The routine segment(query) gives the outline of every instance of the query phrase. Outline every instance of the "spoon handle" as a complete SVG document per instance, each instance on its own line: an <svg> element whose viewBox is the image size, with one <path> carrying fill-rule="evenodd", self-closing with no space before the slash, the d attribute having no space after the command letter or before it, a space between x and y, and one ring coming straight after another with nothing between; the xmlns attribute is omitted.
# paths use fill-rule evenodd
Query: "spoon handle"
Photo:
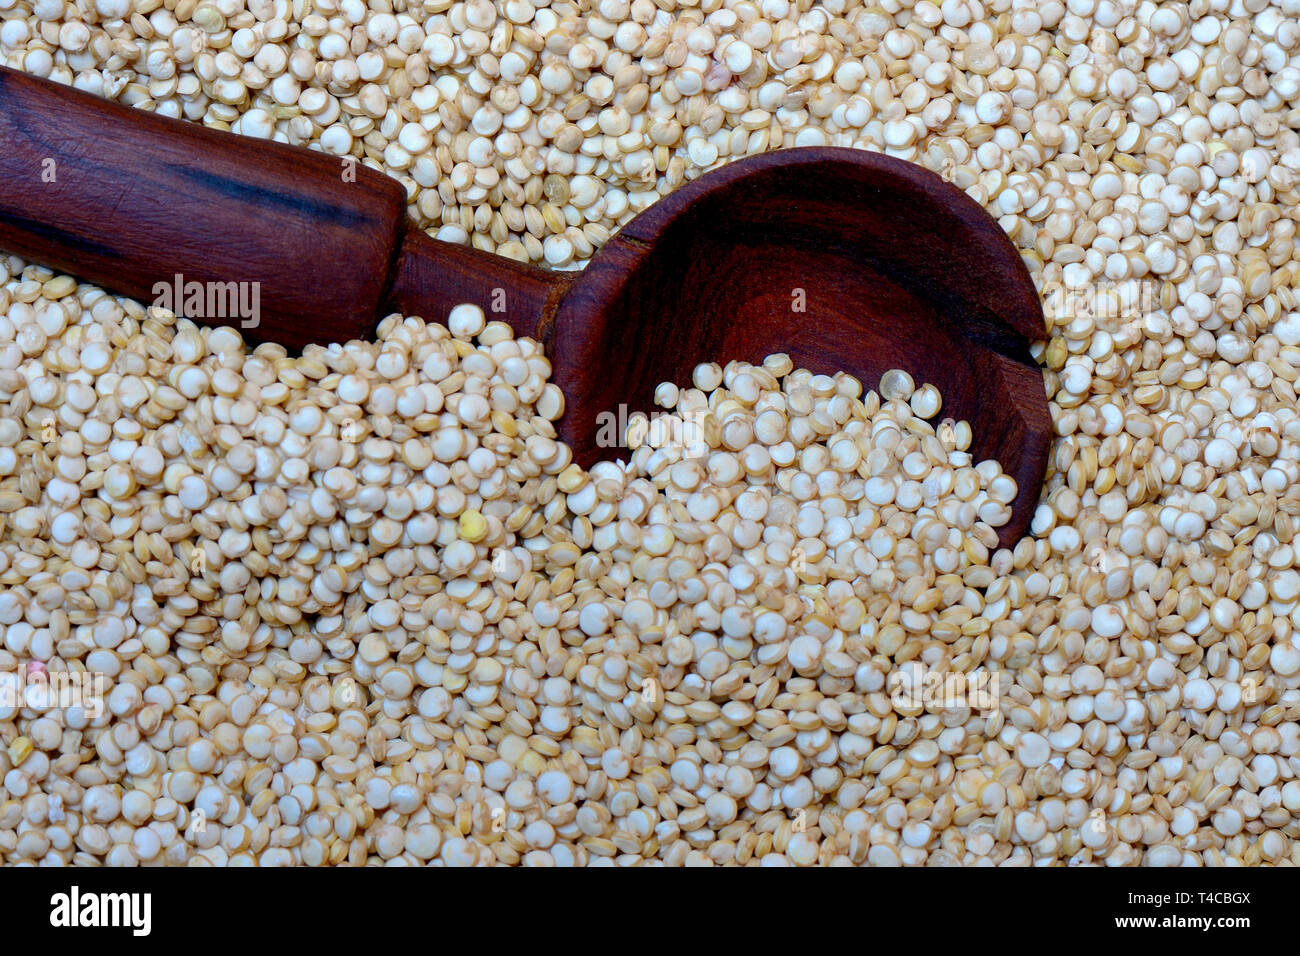
<svg viewBox="0 0 1300 956"><path fill-rule="evenodd" d="M351 158L235 135L133 108L0 66L0 249L150 304L160 304L203 324L239 326L249 338L300 348L305 344L370 337L381 309L396 308L437 321L458 301L473 301L535 335L550 295L568 281L503 258L431 239L406 220L407 196L401 184Z"/></svg>
<svg viewBox="0 0 1300 956"><path fill-rule="evenodd" d="M483 309L488 320L506 321L518 336L528 336L541 341L552 358L553 320L560 301L578 273L552 271L468 247L435 240L414 224L407 224L390 292L384 304L384 311L420 316L431 321L445 322L448 309L459 303L475 303Z"/></svg>

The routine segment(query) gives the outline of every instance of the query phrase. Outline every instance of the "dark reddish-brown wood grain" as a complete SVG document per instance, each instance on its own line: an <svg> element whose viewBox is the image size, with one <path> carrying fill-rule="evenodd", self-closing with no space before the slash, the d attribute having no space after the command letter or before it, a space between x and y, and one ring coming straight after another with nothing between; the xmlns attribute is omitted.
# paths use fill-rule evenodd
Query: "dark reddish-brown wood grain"
<svg viewBox="0 0 1300 956"><path fill-rule="evenodd" d="M368 336L374 329L376 312L388 286L405 219L406 195L400 184L357 163L349 173L340 157L224 133L137 110L10 70L0 72L0 248L150 304L157 284L183 274L185 282L260 282L260 326L245 333L299 348L307 342Z"/></svg>
<svg viewBox="0 0 1300 956"><path fill-rule="evenodd" d="M1005 545L1022 537L1039 497L1052 431L1041 372L1029 354L1028 340L1046 337L1037 291L1020 256L995 221L967 195L919 166L860 150L812 148L778 151L735 162L674 192L639 215L598 252L560 306L555 322L556 380L569 399L564 425L579 462L595 459L596 415L625 401L631 409L649 409L657 382L686 382L698 361L759 360L771 352L784 351L801 367L828 374L844 369L873 389L886 369L901 368L942 390L945 415L971 421L975 459L996 458L1020 486L1011 521L998 534ZM805 312L794 311L801 290Z"/></svg>
<svg viewBox="0 0 1300 956"><path fill-rule="evenodd" d="M993 219L964 193L918 166L865 151L829 148L782 150L738 161L698 179L652 206L611 238L581 273L556 273L432 239L406 221L403 186L377 172L323 153L232 135L136 110L0 67L0 248L149 303L159 282L260 282L261 325L243 334L291 347L370 336L380 313L393 310L441 321L456 302L471 301L545 344L568 405L558 429L584 466L619 451L596 446L600 413L652 409L653 388L661 381L686 382L699 361L759 360L778 350L815 372L849 371L873 389L885 369L900 367L944 393L944 415L971 421L975 458L996 458L1021 487L1000 541L1012 545L1026 530L1040 491L1052 431L1041 373L1029 355L1027 340L1046 336L1037 291L1015 249Z"/></svg>

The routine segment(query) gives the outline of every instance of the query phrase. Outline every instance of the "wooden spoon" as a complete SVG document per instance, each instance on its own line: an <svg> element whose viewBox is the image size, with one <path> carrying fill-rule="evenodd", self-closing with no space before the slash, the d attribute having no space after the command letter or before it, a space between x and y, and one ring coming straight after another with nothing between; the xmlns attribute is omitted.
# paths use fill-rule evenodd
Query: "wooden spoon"
<svg viewBox="0 0 1300 956"><path fill-rule="evenodd" d="M1025 531L1040 493L1052 430L1041 373L1029 354L1026 340L1046 338L1037 291L1016 250L994 220L964 193L919 166L861 150L824 148L782 150L740 160L687 184L631 221L579 272L552 272L429 237L406 218L407 197L402 185L349 159L221 132L128 107L0 67L0 248L148 303L179 274L189 283L260 283L260 325L245 334L291 347L370 336L379 316L395 311L444 322L451 305L469 301L544 344L567 404L557 430L583 466L620 453L596 444L603 413L653 409L653 388L662 381L687 382L697 362L760 361L769 353L786 351L797 366L828 374L842 369L875 388L883 371L897 367L942 390L945 416L971 421L975 459L995 458L1020 486L1000 542L1011 546Z"/></svg>

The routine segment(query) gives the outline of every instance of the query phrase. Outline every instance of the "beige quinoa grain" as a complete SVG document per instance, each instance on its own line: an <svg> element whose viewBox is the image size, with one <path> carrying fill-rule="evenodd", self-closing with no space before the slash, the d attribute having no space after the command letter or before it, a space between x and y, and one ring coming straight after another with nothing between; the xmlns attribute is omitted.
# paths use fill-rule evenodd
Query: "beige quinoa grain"
<svg viewBox="0 0 1300 956"><path fill-rule="evenodd" d="M1037 346L1058 437L1031 534L1008 552L992 535L1016 489L990 465L969 463L970 425L944 418L938 391L901 374L862 394L849 379L808 376L777 355L758 366L706 366L655 393L668 418L633 420L631 463L576 470L550 424L564 409L536 347L463 306L446 329L391 316L373 343L310 349L300 358L193 325L10 258L0 260L0 685L0 705L0 850L6 862L593 864L1293 864L1300 659L1297 653L1300 320L1294 291L1300 77L1295 3L946 0L459 2L231 0L140 6L130 0L0 0L0 62L167 115L354 157L403 181L415 219L437 236L523 260L577 268L629 217L707 168L780 146L837 145L880 150L930 167L986 206L1016 243L1042 291L1050 338ZM910 663L941 673L994 671L1003 679L994 711L897 707L888 682ZM85 670L105 675L105 712L40 708L41 689Z"/></svg>

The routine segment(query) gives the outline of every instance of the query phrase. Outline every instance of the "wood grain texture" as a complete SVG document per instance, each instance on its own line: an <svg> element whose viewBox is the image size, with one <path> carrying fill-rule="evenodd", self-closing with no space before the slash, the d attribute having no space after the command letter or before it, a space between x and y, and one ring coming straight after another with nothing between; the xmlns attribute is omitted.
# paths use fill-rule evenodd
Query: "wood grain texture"
<svg viewBox="0 0 1300 956"><path fill-rule="evenodd" d="M774 152L731 164L684 187L648 209L601 249L561 305L555 327L556 380L570 401L560 430L583 464L610 455L594 444L599 416L625 402L631 410L651 411L654 387L662 381L686 382L698 361L759 360L771 352L788 352L797 366L828 374L843 369L874 389L882 372L897 366L940 388L946 405L942 414L971 421L976 458L996 458L1020 485L1011 520L998 534L1009 545L1023 535L1039 497L1052 431L1041 373L1029 355L1026 337L1046 337L1036 288L1014 247L987 213L961 192L920 167L865 151L817 148ZM800 289L805 311L794 311Z"/></svg>
<svg viewBox="0 0 1300 956"><path fill-rule="evenodd" d="M134 109L0 67L0 248L150 304L156 282L173 283L175 274L198 283L260 282L260 326L242 331L253 340L273 340L293 349L314 342L370 337L390 278L407 209L405 191L395 180L353 163L354 181L345 181L343 160L321 153L233 135Z"/></svg>
<svg viewBox="0 0 1300 956"><path fill-rule="evenodd" d="M579 273L550 271L475 249L434 240L413 224L407 227L386 309L445 324L450 307L460 303L479 304L489 320L502 320L511 325L516 335L537 339L549 348L554 314L563 295Z"/></svg>
<svg viewBox="0 0 1300 956"><path fill-rule="evenodd" d="M584 466L621 452L597 445L602 413L653 409L653 390L660 381L687 382L699 361L759 360L775 351L816 372L846 371L875 388L882 372L897 366L942 389L946 415L971 421L975 458L996 458L1021 486L1010 523L999 532L1006 545L1025 533L1039 494L1052 432L1041 372L1029 356L1027 340L1046 337L1037 291L1018 253L993 219L965 194L919 166L861 150L814 148L777 151L735 162L686 185L638 216L605 245L582 273L554 273L430 238L405 220L406 192L396 181L326 154L237 136L146 113L0 67L0 248L149 303L159 282L260 283L261 323L244 335L293 347L370 336L380 311L399 311L442 322L452 304L468 300L544 344L568 406L558 429Z"/></svg>

